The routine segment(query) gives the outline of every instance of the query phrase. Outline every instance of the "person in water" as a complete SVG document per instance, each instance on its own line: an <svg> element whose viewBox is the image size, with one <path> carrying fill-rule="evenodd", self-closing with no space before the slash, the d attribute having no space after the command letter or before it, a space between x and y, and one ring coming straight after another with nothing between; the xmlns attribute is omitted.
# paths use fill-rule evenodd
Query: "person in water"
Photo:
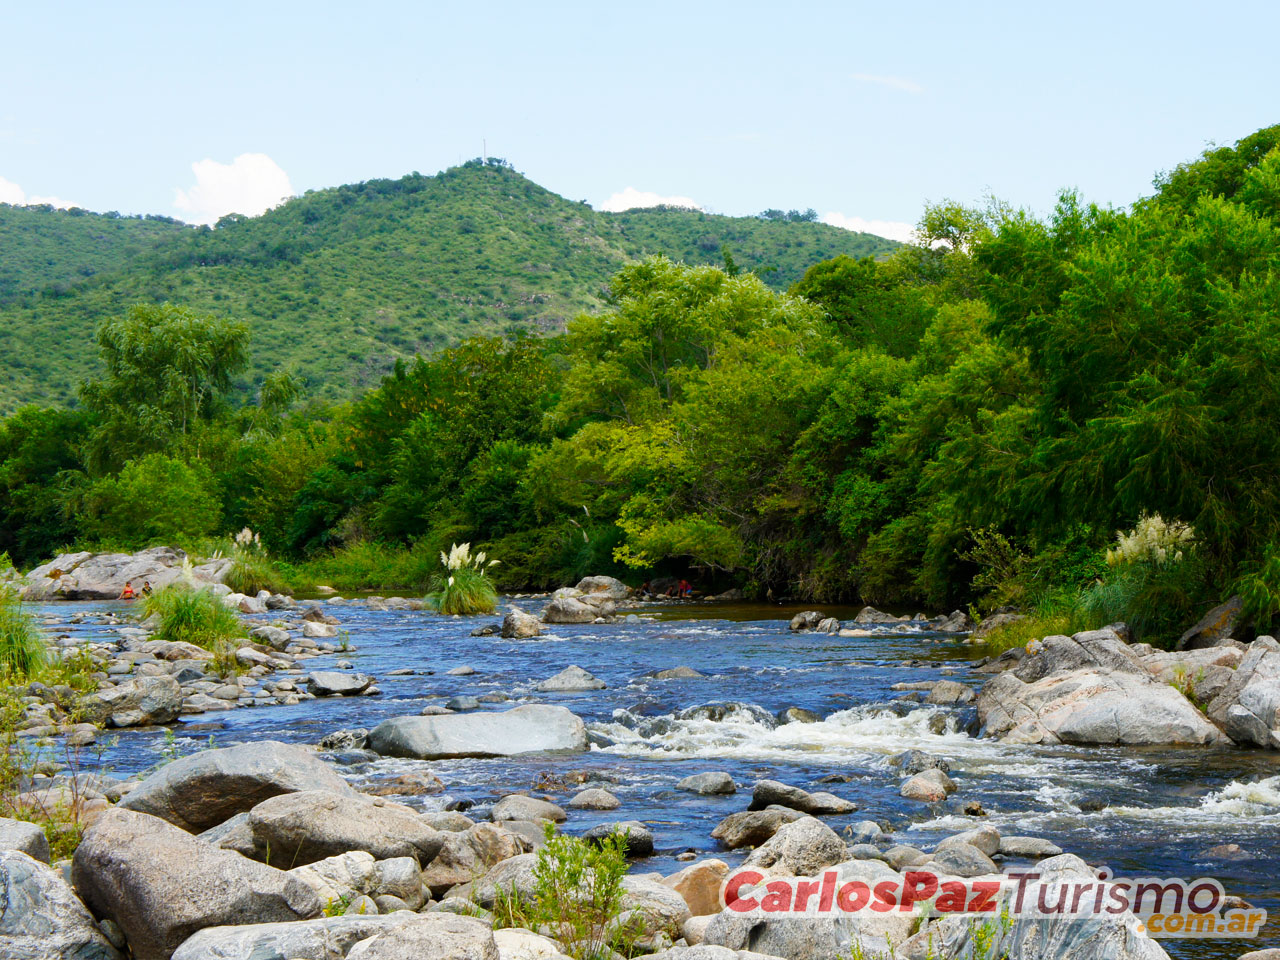
<svg viewBox="0 0 1280 960"><path fill-rule="evenodd" d="M677 589L679 598L689 598L692 593L692 588L690 583L684 579L680 579Z"/></svg>
<svg viewBox="0 0 1280 960"><path fill-rule="evenodd" d="M134 599L136 595L133 587L131 581L127 581L118 599L125 600L130 600Z"/></svg>
<svg viewBox="0 0 1280 960"><path fill-rule="evenodd" d="M141 593L142 597L147 597L151 596L153 591L149 581L144 581L143 588L142 586Z"/></svg>

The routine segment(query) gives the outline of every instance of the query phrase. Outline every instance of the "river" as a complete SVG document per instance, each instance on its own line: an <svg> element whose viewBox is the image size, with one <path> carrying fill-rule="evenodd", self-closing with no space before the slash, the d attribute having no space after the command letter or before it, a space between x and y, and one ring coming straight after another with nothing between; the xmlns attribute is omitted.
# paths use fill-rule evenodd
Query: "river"
<svg viewBox="0 0 1280 960"><path fill-rule="evenodd" d="M564 829L574 834L606 820L641 819L654 833L658 852L635 868L669 873L680 867L675 855L690 850L735 862L743 855L719 850L709 831L726 815L745 808L754 780L771 778L855 800L858 813L825 819L835 830L867 818L893 827L895 841L924 846L979 821L899 798L899 777L887 760L912 747L945 757L960 788L953 800L978 800L1001 832L1035 835L1125 876L1217 876L1229 892L1267 909L1272 918L1259 941L1163 940L1172 957L1228 959L1280 942L1280 755L1258 751L1108 749L1003 745L972 735L973 710L895 702L894 683L949 677L978 686L986 677L970 670L982 648L894 625L863 639L790 633L787 620L799 607L689 603L645 606L638 619L611 625L552 626L542 638L519 641L469 635L474 628L497 618L450 618L427 612L369 610L364 604L326 605L350 634L353 651L304 662L306 669L330 668L340 659L377 678L382 695L211 713L174 725L177 752L267 738L307 744L338 728L367 727L459 694L505 693L513 702L484 707L498 710L523 702L559 702L582 717L597 743L578 756L424 762L387 759L341 768L358 785L425 766L448 785L446 793L404 800L434 810L452 801L471 801L475 818L504 793L530 788L565 805L574 790L547 788L570 771L589 771L605 778L623 806L607 813L573 810ZM103 754L104 766L120 777L157 763L166 747L163 730L125 730ZM75 612L101 613L122 605L98 602L39 605L36 614L62 622L56 629L87 640L114 629L93 617L68 625ZM536 695L530 686L574 663L607 682L607 689L582 694ZM677 779L706 770L727 770L741 786L737 795L707 798L674 790ZM1250 856L1229 862L1206 859L1201 852L1229 841L1239 843ZM658 681L643 674L683 664L703 673L706 678ZM773 715L792 705L818 713L821 722L777 724ZM516 604L536 613L543 600L520 599ZM846 619L856 612L827 606L825 612ZM453 676L445 671L466 664L473 675ZM418 671L409 677L386 676L404 667Z"/></svg>

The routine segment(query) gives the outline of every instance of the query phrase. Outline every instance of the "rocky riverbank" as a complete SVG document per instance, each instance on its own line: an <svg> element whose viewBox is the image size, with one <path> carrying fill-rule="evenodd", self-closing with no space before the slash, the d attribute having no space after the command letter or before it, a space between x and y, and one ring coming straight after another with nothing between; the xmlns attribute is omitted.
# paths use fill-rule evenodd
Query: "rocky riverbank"
<svg viewBox="0 0 1280 960"><path fill-rule="evenodd" d="M556 942L543 932L507 928L498 909L504 896L533 897L544 824L570 821L577 811L617 809L607 783L582 782L564 807L545 797L509 794L480 822L456 812L430 813L355 790L312 750L269 741L201 752L173 761L140 782L98 783L120 802L98 805L73 860L47 866L48 846L31 826L0 820L0 875L10 900L0 937L19 956L154 960L233 960L440 957L557 960L575 945ZM969 957L974 928L920 911L866 914L844 919L760 919L723 908L720 888L730 868L722 859L707 856L666 875L636 869L624 879L623 912L640 925L640 942L666 960L779 957L791 960L879 953L890 942L894 958ZM818 817L849 810L847 801L770 781L755 783L747 810L727 816L714 833L726 849L753 847L744 864L767 878L809 877L833 869L841 881L903 883L905 870L929 871L945 881L984 878L1009 888L1001 867L1037 861L1044 876L1093 878L1091 868L1046 840L979 828L950 836L928 850L901 843L872 820L840 836ZM1056 934L1063 921L1016 918L998 936L1012 960L1107 956L1119 960L1156 960L1167 955L1127 914L1081 921L1068 939ZM550 744L541 738L559 719L510 711L491 724L481 715L448 717L456 728L451 745L417 753L495 756L528 750L583 748L582 723L561 707L546 708L563 714L567 740ZM654 832L639 822L622 820L587 835L628 831L627 853L641 862L654 848ZM685 789L737 790L724 776L703 775ZM388 734L373 732L369 745L398 752Z"/></svg>

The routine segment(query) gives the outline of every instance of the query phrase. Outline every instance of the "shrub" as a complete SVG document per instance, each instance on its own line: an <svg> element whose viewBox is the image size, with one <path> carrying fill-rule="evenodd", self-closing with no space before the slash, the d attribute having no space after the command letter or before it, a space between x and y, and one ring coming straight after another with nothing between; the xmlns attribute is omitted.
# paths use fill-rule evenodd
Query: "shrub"
<svg viewBox="0 0 1280 960"><path fill-rule="evenodd" d="M426 597L435 609L444 614L469 614L492 613L496 608L497 594L487 570L499 562L495 560L487 561L484 551L471 555L469 543L453 544L448 554L441 552L440 558L446 572L434 574L431 583L431 593Z"/></svg>
<svg viewBox="0 0 1280 960"><path fill-rule="evenodd" d="M142 610L144 617L158 615L160 620L156 635L159 639L188 642L217 652L219 645L228 640L242 635L243 629L237 614L223 605L220 598L207 591L194 588L181 580L154 593L143 601Z"/></svg>
<svg viewBox="0 0 1280 960"><path fill-rule="evenodd" d="M0 587L0 676L7 682L25 679L40 670L47 663L47 649L43 638L33 618L22 609L21 604L15 595L4 587Z"/></svg>
<svg viewBox="0 0 1280 960"><path fill-rule="evenodd" d="M84 531L89 537L110 538L128 546L140 546L159 541L171 541L211 535L215 532L222 514L215 478L203 463L189 464L157 453L127 463L118 476L101 478L85 493L81 511Z"/></svg>
<svg viewBox="0 0 1280 960"><path fill-rule="evenodd" d="M533 871L534 891L528 901L514 895L500 898L495 907L495 926L525 926L531 929L543 929L561 943L574 960L600 960L620 954L631 957L636 951L636 941L641 932L638 917L629 922L622 921L624 890L622 881L628 870L625 833L617 832L597 843L555 834L554 826L547 824L545 845L539 850Z"/></svg>

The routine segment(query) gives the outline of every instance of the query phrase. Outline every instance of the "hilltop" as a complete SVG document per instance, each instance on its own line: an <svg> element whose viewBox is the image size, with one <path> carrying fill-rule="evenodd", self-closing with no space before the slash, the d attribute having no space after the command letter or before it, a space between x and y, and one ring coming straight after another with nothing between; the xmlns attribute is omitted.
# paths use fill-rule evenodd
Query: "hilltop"
<svg viewBox="0 0 1280 960"><path fill-rule="evenodd" d="M731 217L671 208L604 213L546 190L500 162L473 161L432 176L413 174L310 192L258 217L225 216L215 228L192 228L162 220L127 220L67 211L39 211L42 244L67 256L22 255L12 268L10 302L0 307L0 348L9 374L0 386L0 414L23 403L72 405L78 380L96 369L95 324L139 301L174 303L250 322L254 363L244 388L280 364L291 364L308 379L310 394L332 400L350 397L377 382L397 358L425 353L479 333L558 332L572 315L604 306L607 280L623 263L655 252L690 263L721 263L724 245L743 270L757 270L771 287L786 288L814 263L842 254L858 257L883 255L898 247L894 241L793 218ZM112 224L119 233L85 275L70 252L84 248L85 224ZM5 242L22 250L28 230Z"/></svg>

